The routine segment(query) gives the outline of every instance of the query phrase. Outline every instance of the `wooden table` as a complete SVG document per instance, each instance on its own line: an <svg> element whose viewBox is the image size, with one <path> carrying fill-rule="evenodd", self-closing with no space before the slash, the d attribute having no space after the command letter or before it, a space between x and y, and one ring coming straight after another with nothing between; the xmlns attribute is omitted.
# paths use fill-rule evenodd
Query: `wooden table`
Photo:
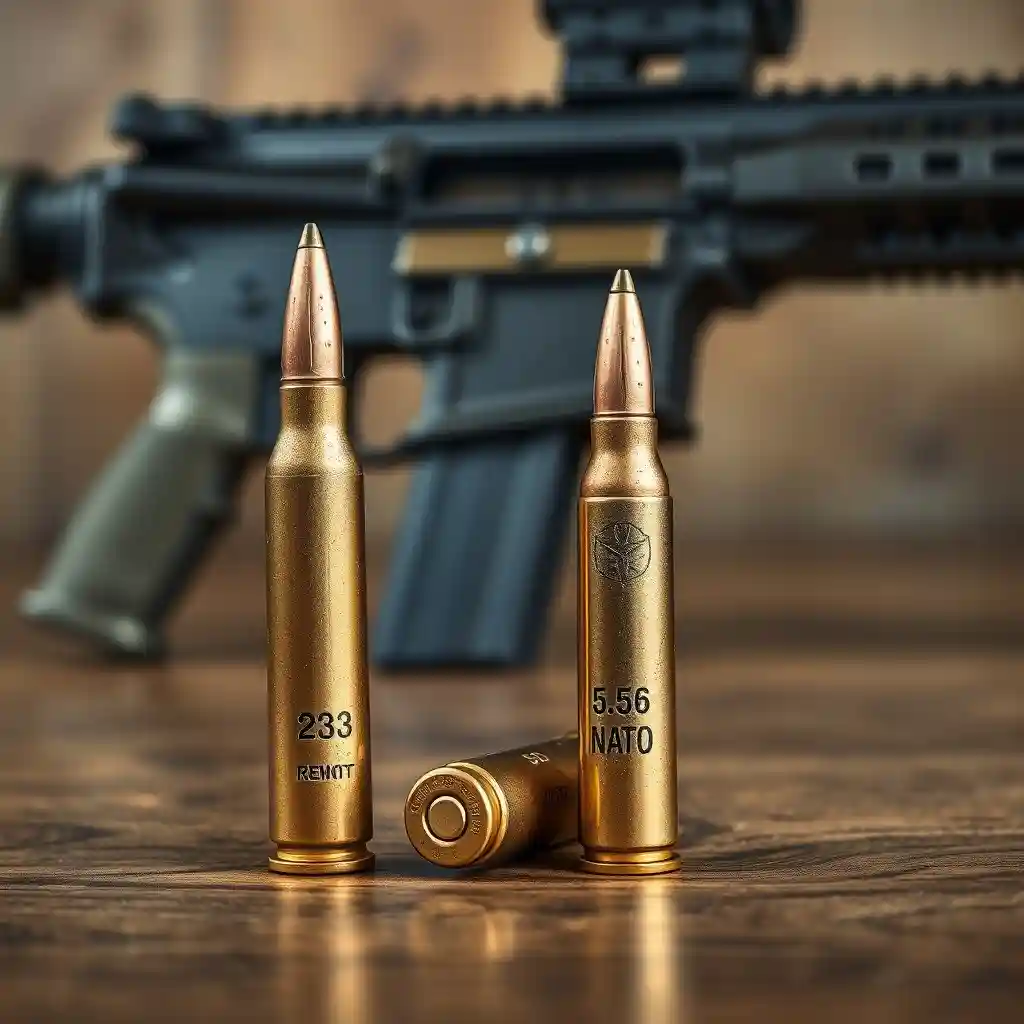
<svg viewBox="0 0 1024 1024"><path fill-rule="evenodd" d="M594 879L572 873L572 849L537 863L470 877L455 877L416 859L403 834L400 804L416 774L445 760L557 734L574 721L570 591L563 589L544 669L532 674L455 680L376 678L373 693L377 875L333 880L291 880L268 875L260 569L220 565L206 575L175 630L178 658L152 669L104 666L26 630L5 612L0 635L0 1020L207 1021L579 1021L680 1022L728 1020L860 1022L1024 1020L1024 555L981 552L710 556L680 565L680 775L685 858L680 876L631 881ZM9 572L0 585L5 610L25 577Z"/></svg>

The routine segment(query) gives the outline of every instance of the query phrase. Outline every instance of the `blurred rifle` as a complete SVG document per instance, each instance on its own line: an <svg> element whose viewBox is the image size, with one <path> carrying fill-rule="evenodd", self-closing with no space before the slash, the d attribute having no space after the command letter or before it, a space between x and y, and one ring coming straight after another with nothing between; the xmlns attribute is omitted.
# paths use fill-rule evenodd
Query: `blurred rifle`
<svg viewBox="0 0 1024 1024"><path fill-rule="evenodd" d="M1024 268L1024 83L998 80L860 84L756 94L751 83L759 59L787 54L797 28L798 0L545 0L541 13L561 41L564 60L560 101L412 109L223 114L195 105L160 105L144 97L127 98L114 111L113 133L134 147L129 160L91 168L61 182L28 168L8 171L0 184L0 300L9 308L54 283L72 287L85 311L103 320L132 319L151 331L163 351L163 379L147 415L77 511L40 584L22 602L29 617L85 633L111 650L145 657L160 651L162 622L233 509L239 482L253 456L269 451L278 429L278 363L283 301L298 230L307 219L319 223L341 282L348 365L357 406L362 371L373 358L397 351L422 360L426 385L421 414L405 435L387 450L361 449L368 466L413 459L417 465L373 639L375 661L390 668L518 664L536 656L574 494L590 408L595 339L610 277L620 265L632 269L647 314L661 426L667 438L688 438L697 337L717 310L753 308L768 291L793 281L851 281L902 275L996 274ZM666 55L685 59L684 73L667 82L652 70Z"/></svg>

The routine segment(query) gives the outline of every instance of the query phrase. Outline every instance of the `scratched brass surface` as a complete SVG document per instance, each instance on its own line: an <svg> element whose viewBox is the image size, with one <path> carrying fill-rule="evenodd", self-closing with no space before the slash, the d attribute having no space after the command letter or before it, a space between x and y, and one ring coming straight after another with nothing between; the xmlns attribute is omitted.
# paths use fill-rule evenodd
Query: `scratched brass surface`
<svg viewBox="0 0 1024 1024"><path fill-rule="evenodd" d="M266 471L268 591L268 693L270 765L270 835L278 846L273 858L275 870L297 873L329 873L368 869L374 861L366 846L373 833L369 679L367 662L363 476L344 428L345 391L339 383L282 387L282 428ZM328 782L308 781L314 770L331 771L338 777Z"/></svg>
<svg viewBox="0 0 1024 1024"><path fill-rule="evenodd" d="M572 593L563 594L545 668L509 678L374 680L377 875L292 880L267 873L262 565L213 564L174 628L178 659L156 669L103 668L26 630L8 610L33 569L0 575L0 1019L6 1024L45 1020L124 1022L176 1020L346 1022L614 1021L901 1022L1017 1021L1024 996L1024 636L1024 553L979 550L721 553L704 548L678 552L680 784L683 868L679 875L633 880L588 878L550 861L463 878L420 860L403 834L402 801L419 773L449 760L557 734L575 717Z"/></svg>
<svg viewBox="0 0 1024 1024"><path fill-rule="evenodd" d="M672 498L657 447L657 422L654 416L595 416L591 422L591 457L582 477L578 513L579 627L578 683L580 746L580 840L585 848L581 868L603 874L654 874L677 869L678 803L676 772L676 688L674 647Z"/></svg>

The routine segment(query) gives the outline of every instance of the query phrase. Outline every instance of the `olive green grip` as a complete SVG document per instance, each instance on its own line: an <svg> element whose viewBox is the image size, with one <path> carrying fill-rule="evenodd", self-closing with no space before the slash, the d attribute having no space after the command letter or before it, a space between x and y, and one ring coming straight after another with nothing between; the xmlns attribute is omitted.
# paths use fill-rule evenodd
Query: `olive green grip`
<svg viewBox="0 0 1024 1024"><path fill-rule="evenodd" d="M165 358L163 381L143 421L115 455L73 517L37 587L23 596L20 610L32 620L90 638L106 653L143 658L159 657L164 649L162 626L166 614L236 507L237 493L251 450L250 434L258 384L258 364L252 356L171 351Z"/></svg>

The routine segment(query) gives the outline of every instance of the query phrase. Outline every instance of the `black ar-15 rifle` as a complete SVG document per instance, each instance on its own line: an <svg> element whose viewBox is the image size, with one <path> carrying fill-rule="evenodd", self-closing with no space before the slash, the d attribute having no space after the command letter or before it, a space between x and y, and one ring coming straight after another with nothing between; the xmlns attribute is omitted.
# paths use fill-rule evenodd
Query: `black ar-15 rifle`
<svg viewBox="0 0 1024 1024"><path fill-rule="evenodd" d="M102 319L131 318L151 329L164 351L163 380L148 414L76 514L39 587L23 600L27 615L86 633L112 649L147 656L159 650L162 621L230 512L239 480L252 455L269 451L278 429L278 360L283 301L298 231L307 219L320 224L340 282L349 372L358 397L360 371L378 354L398 351L423 360L427 388L418 421L389 451L361 450L367 465L414 458L418 463L373 640L376 663L403 667L524 663L535 654L574 494L590 406L595 339L610 275L621 265L632 269L648 320L660 420L665 437L686 438L698 334L719 308L751 308L766 292L787 282L860 280L875 276L996 272L1024 268L1024 84L993 79L754 94L751 78L758 59L787 53L796 30L797 0L545 0L542 14L564 44L563 93L558 103L410 110L218 114L202 107L127 98L115 110L113 132L134 146L134 157L56 182L33 170L9 172L0 191L0 297L11 308L25 295L61 281L74 288L84 309ZM651 57L682 55L686 73L668 83L645 71Z"/></svg>

